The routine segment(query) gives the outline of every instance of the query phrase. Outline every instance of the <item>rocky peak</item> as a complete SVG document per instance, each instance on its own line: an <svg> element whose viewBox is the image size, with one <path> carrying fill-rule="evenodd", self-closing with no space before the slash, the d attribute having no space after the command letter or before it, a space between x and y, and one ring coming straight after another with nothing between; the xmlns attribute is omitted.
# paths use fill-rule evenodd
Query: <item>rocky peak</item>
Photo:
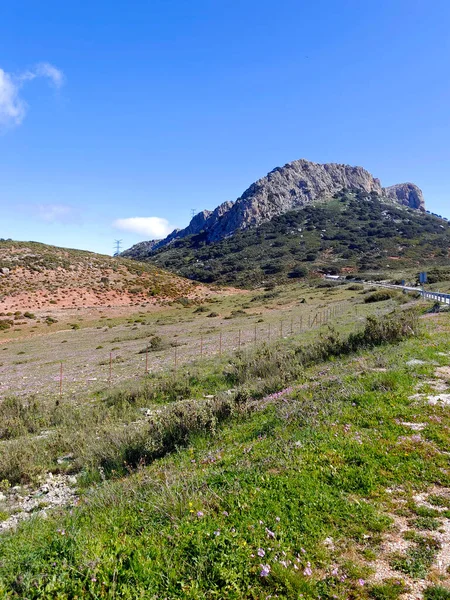
<svg viewBox="0 0 450 600"><path fill-rule="evenodd" d="M234 202L225 202L213 211L203 211L194 217L187 228L173 231L166 239L152 243L152 251L164 246L178 239L203 232L210 243L229 236L239 230L257 226L283 213L300 208L315 201L330 198L337 192L347 189L385 195L403 205L418 209L424 210L424 200L421 190L413 184L409 183L395 185L387 188L382 188L379 180L362 167L334 163L320 164L301 159L276 168L254 183ZM124 252L125 256L136 256L136 250L141 254L143 242Z"/></svg>
<svg viewBox="0 0 450 600"><path fill-rule="evenodd" d="M401 204L412 208L424 211L425 209L425 203L423 194L419 187L411 183L405 183L403 184L397 184L383 189L384 195L397 201Z"/></svg>

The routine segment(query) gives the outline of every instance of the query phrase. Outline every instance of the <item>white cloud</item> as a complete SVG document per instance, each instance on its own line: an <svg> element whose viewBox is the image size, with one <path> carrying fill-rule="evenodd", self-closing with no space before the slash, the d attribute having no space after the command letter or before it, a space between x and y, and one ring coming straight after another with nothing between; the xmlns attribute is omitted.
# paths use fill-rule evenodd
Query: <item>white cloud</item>
<svg viewBox="0 0 450 600"><path fill-rule="evenodd" d="M15 125L19 125L22 121L26 112L26 104L19 96L19 88L8 73L1 69L0 70L0 126Z"/></svg>
<svg viewBox="0 0 450 600"><path fill-rule="evenodd" d="M45 77L51 80L51 81L55 87L59 88L63 85L64 81L64 76L63 72L52 65L46 62L42 62L37 64L34 68L23 73L18 76L18 81L27 81L32 80L38 77Z"/></svg>
<svg viewBox="0 0 450 600"><path fill-rule="evenodd" d="M130 218L117 219L113 222L113 226L118 229L138 234L142 236L157 239L161 239L165 237L173 230L166 219L157 217L134 217Z"/></svg>
<svg viewBox="0 0 450 600"><path fill-rule="evenodd" d="M17 75L10 74L0 68L0 127L13 127L21 124L27 112L27 104L20 96L20 90L26 82L39 78L45 78L49 79L54 87L59 88L64 84L64 73L49 63L39 63L32 69Z"/></svg>

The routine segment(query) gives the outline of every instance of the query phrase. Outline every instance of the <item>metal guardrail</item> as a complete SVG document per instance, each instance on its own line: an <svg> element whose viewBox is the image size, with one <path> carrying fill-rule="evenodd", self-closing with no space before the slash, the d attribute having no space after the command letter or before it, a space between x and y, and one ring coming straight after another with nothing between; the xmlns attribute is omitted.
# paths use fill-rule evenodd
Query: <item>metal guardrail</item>
<svg viewBox="0 0 450 600"><path fill-rule="evenodd" d="M450 294L444 294L446 293L428 291L421 288L404 286L391 284L383 284L376 282L365 282L373 285L377 285L381 287L396 289L400 289L404 291L410 291L415 292L421 294L424 298L437 301L437 302L450 305Z"/></svg>

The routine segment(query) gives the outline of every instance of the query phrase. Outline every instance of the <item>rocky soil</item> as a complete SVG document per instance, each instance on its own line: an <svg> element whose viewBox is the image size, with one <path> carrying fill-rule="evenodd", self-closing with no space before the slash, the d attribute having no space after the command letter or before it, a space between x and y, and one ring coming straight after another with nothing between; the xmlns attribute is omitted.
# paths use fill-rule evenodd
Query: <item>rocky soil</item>
<svg viewBox="0 0 450 600"><path fill-rule="evenodd" d="M49 510L60 507L72 505L76 504L78 498L75 489L76 477L68 475L54 475L49 472L38 487L26 486L15 486L0 493L0 515L6 516L2 522L0 519L0 533L13 529L22 521L36 515L45 518Z"/></svg>

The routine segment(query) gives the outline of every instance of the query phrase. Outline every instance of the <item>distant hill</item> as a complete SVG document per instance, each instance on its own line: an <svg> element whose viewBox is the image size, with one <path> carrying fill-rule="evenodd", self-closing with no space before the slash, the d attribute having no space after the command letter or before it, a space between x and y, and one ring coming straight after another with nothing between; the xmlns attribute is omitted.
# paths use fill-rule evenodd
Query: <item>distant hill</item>
<svg viewBox="0 0 450 600"><path fill-rule="evenodd" d="M352 273L400 269L416 269L449 264L450 227L448 222L441 218L402 204L391 197L389 190L367 192L360 190L356 192L340 191L326 201L311 203L299 209L287 211L256 227L238 230L230 237L211 242L207 231L183 237L153 251L146 259L156 265L183 276L205 282L237 285L245 287L257 285L271 280L278 281L320 273ZM144 260L145 251L135 255Z"/></svg>
<svg viewBox="0 0 450 600"><path fill-rule="evenodd" d="M399 184L386 188L382 188L380 181L362 167L331 163L327 164L320 164L301 159L291 162L282 167L277 167L267 175L250 186L236 202L225 202L213 211L202 211L193 218L188 227L182 230L176 230L163 240L154 240L137 244L122 254L131 258L145 258L157 250L188 236L203 233L207 242L217 242L240 231L258 226L290 211L310 205L318 201L330 199L333 195L346 189L368 193L375 193L390 199L401 205L424 211L425 205L421 190L412 183Z"/></svg>
<svg viewBox="0 0 450 600"><path fill-rule="evenodd" d="M9 240L0 240L0 311L4 312L13 308L26 309L35 309L49 307L107 306L137 304L165 298L169 299L194 293L196 288L193 283L169 273L151 264L144 264L122 258L115 258L85 251L64 249L34 242L17 242Z"/></svg>

